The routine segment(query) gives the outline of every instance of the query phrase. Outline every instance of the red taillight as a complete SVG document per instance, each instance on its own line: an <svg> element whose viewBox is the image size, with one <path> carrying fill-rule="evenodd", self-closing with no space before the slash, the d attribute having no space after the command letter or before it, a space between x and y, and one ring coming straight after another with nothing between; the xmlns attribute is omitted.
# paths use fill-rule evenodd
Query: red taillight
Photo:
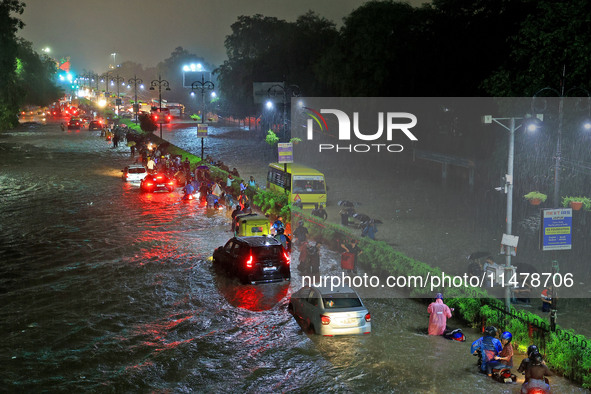
<svg viewBox="0 0 591 394"><path fill-rule="evenodd" d="M289 265L290 263L290 258L288 254L286 254L288 253L284 251L284 257L286 261L286 264Z"/></svg>
<svg viewBox="0 0 591 394"><path fill-rule="evenodd" d="M325 315L321 315L321 321L322 325L329 325L331 321L330 317Z"/></svg>
<svg viewBox="0 0 591 394"><path fill-rule="evenodd" d="M169 117L168 115L167 120L169 120L170 122L171 118L170 115Z"/></svg>
<svg viewBox="0 0 591 394"><path fill-rule="evenodd" d="M146 186L151 187L149 186L153 186L153 183L149 182L148 183L147 181Z"/></svg>
<svg viewBox="0 0 591 394"><path fill-rule="evenodd" d="M153 116L155 122L156 121L158 120L158 116L156 115Z"/></svg>
<svg viewBox="0 0 591 394"><path fill-rule="evenodd" d="M159 180L163 178L163 176L162 175L158 175L156 178Z"/></svg>
<svg viewBox="0 0 591 394"><path fill-rule="evenodd" d="M175 181L174 180L170 180L172 181L169 181L169 185L174 186L175 185Z"/></svg>
<svg viewBox="0 0 591 394"><path fill-rule="evenodd" d="M250 269L253 268L253 257L254 256L250 255L248 260L246 262L246 268Z"/></svg>
<svg viewBox="0 0 591 394"><path fill-rule="evenodd" d="M371 317L370 313L367 313L365 316L365 320L366 322L370 322L371 321Z"/></svg>

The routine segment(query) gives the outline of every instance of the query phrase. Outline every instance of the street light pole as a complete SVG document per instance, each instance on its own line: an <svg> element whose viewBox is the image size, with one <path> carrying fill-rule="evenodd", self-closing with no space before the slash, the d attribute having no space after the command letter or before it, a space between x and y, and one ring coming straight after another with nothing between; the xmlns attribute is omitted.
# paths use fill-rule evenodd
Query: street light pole
<svg viewBox="0 0 591 394"><path fill-rule="evenodd" d="M514 117L508 118L497 118L485 116L485 123L496 123L509 131L509 148L505 189L507 194L506 215L506 234L510 236L512 233L512 216L514 172L514 159L515 131L522 125L516 126L516 120L523 119ZM512 247L508 245L504 245L505 261L505 272L504 279L508 281L512 274L511 257ZM504 284L505 294L505 308L508 313L510 311L511 303L511 291L510 286ZM508 126L503 122L508 121Z"/></svg>
<svg viewBox="0 0 591 394"><path fill-rule="evenodd" d="M169 87L169 82L166 80L161 79L161 75L159 73L159 77L158 80L155 80L151 81L151 85L150 90L155 90L156 85L158 87L159 97L159 112L160 116L159 120L160 126L160 138L162 139L162 101L161 91L163 86L164 86L166 90L170 91L171 89Z"/></svg>
<svg viewBox="0 0 591 394"><path fill-rule="evenodd" d="M138 124L138 118L139 106L137 96L137 88L138 84L142 84L143 83L142 79L137 78L136 74L135 76L134 74L134 78L130 78L128 81L129 84L133 83L134 85L134 92L135 98L134 96L135 104L134 102L135 116L135 123Z"/></svg>
<svg viewBox="0 0 591 394"><path fill-rule="evenodd" d="M117 107L117 115L120 116L120 104L121 100L120 97L120 82L121 84L124 80L124 78L119 76L118 72L116 76L117 77L112 78L111 81L112 83L114 80L117 85L117 97L116 101Z"/></svg>
<svg viewBox="0 0 591 394"><path fill-rule="evenodd" d="M534 94L532 101L532 111L536 112L535 103L536 98L542 93L548 91L552 92L559 98L558 109L558 123L557 132L556 151L554 171L554 182L553 205L554 209L560 207L560 171L562 155L561 147L562 141L562 135L564 112L564 98L569 97L569 93L579 90L586 94L587 100L587 111L591 111L591 95L589 91L581 87L575 87L571 88L565 92L565 69L563 66L563 74L562 76L560 90L549 87L545 87Z"/></svg>
<svg viewBox="0 0 591 394"><path fill-rule="evenodd" d="M109 86L108 88L110 76L110 71L107 71L100 77L104 78L105 83L106 87L106 91L105 94L108 98L109 92Z"/></svg>
<svg viewBox="0 0 591 394"><path fill-rule="evenodd" d="M297 97L300 93L300 89L298 85L287 85L285 81L281 84L276 84L270 87L267 92L269 97L277 97L278 90L282 93L283 113L283 127L284 139L287 135L287 96L289 92L290 97Z"/></svg>
<svg viewBox="0 0 591 394"><path fill-rule="evenodd" d="M214 90L214 84L210 81L206 81L205 82L203 72L201 76L201 81L194 81L191 85L191 90L197 90L201 92L202 102L202 106L201 123L204 124L205 112L205 98L204 100L206 90ZM204 158L204 137L201 137L201 155L202 161Z"/></svg>

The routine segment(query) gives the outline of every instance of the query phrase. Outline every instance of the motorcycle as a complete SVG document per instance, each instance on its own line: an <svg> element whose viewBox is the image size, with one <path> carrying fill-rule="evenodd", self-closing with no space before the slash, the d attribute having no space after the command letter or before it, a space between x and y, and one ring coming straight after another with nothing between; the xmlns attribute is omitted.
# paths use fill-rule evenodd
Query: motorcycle
<svg viewBox="0 0 591 394"><path fill-rule="evenodd" d="M492 379L498 382L503 383L512 383L517 381L517 378L515 374L511 373L511 367L499 365L492 368ZM478 357L477 365L480 372L481 370L482 359L480 349L473 355Z"/></svg>

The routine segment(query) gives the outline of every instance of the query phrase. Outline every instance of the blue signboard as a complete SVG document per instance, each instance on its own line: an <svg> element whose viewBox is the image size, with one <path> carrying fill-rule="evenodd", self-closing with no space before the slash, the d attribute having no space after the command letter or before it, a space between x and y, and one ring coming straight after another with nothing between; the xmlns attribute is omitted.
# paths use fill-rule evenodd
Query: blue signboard
<svg viewBox="0 0 591 394"><path fill-rule="evenodd" d="M540 246L543 251L552 250L568 250L572 249L572 208L564 208L562 209L543 209L541 212L542 225L540 231Z"/></svg>

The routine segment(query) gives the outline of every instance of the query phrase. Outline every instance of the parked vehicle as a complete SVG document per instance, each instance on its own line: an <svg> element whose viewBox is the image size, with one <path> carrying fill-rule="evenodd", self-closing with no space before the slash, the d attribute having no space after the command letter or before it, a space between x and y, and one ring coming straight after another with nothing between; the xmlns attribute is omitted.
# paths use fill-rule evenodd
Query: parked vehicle
<svg viewBox="0 0 591 394"><path fill-rule="evenodd" d="M127 166L122 170L123 174L122 177L123 181L128 182L140 182L148 175L147 170L143 165L139 164L134 164Z"/></svg>
<svg viewBox="0 0 591 394"><path fill-rule="evenodd" d="M268 236L246 236L244 237L233 237L223 246L217 248L213 254L213 261L214 265L222 269L230 275L238 277L244 283L274 282L290 280L290 257L281 244L275 238Z"/></svg>
<svg viewBox="0 0 591 394"><path fill-rule="evenodd" d="M371 316L368 310L364 305L355 290L349 287L328 288L322 287L304 287L292 295L288 308L289 311L303 328L309 332L326 336L360 334L371 334Z"/></svg>

